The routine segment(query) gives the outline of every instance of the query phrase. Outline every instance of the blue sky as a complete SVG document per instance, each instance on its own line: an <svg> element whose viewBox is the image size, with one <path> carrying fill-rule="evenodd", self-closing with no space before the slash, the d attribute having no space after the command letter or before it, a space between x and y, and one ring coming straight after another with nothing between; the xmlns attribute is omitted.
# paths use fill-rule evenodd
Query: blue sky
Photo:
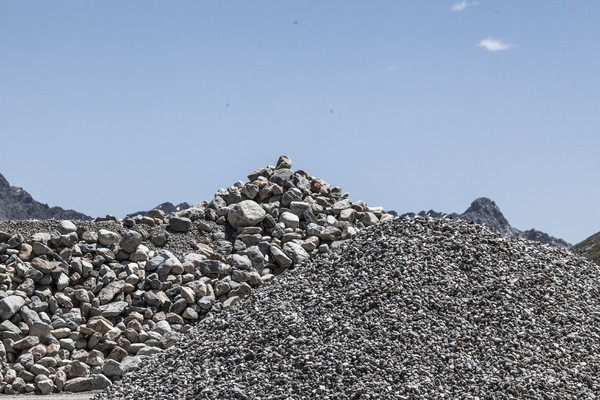
<svg viewBox="0 0 600 400"><path fill-rule="evenodd" d="M478 1L176 1L0 1L0 171L12 185L24 187L39 201L74 209L95 216L111 213L118 215L152 207L164 201L198 203L261 166L272 165L282 153L290 156L297 167L349 192L351 198L403 212L426 209L463 212L476 197L485 196L495 200L513 226L523 229L536 228L575 243L600 230L600 131L600 3L595 1L566 2Z"/></svg>

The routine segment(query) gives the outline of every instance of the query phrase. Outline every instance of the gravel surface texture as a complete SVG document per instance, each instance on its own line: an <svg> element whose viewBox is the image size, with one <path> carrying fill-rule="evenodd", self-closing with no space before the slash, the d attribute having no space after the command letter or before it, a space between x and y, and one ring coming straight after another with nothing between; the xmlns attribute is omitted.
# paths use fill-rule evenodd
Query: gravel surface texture
<svg viewBox="0 0 600 400"><path fill-rule="evenodd" d="M594 398L600 393L600 335L599 267L565 250L522 240L508 240L486 227L457 220L402 218L366 229L339 248L315 257L261 288L231 308L210 316L194 327L187 338L174 347L147 360L146 364L94 398L98 399L407 399L411 398L462 399L530 398L535 399Z"/></svg>
<svg viewBox="0 0 600 400"><path fill-rule="evenodd" d="M33 393L26 394L22 394L8 395L4 394L0 395L1 400L89 400L93 398L95 394L94 392L74 393L64 393L57 393L45 395L37 395Z"/></svg>

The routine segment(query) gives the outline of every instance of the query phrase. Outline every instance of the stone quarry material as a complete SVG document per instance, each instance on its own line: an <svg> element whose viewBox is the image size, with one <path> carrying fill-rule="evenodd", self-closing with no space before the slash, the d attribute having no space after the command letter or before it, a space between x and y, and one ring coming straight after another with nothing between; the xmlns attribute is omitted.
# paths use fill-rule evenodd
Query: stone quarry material
<svg viewBox="0 0 600 400"><path fill-rule="evenodd" d="M129 253L133 253L142 242L142 237L140 233L136 231L128 230L123 236L119 244L122 250Z"/></svg>
<svg viewBox="0 0 600 400"><path fill-rule="evenodd" d="M21 309L25 303L25 301L21 296L10 295L0 300L0 319L4 320L8 320L10 318Z"/></svg>
<svg viewBox="0 0 600 400"><path fill-rule="evenodd" d="M315 257L229 307L200 322L181 343L155 356L94 399L124 398L147 399L176 397L183 398L231 399L276 398L381 399L528 398L537 399L596 398L600 392L600 326L599 267L565 250L523 240L509 240L489 228L459 220L405 218L371 227L332 250Z"/></svg>
<svg viewBox="0 0 600 400"><path fill-rule="evenodd" d="M171 217L169 220L169 224L171 228L172 229L176 232L188 232L191 228L192 227L192 223L191 219L183 217Z"/></svg>
<svg viewBox="0 0 600 400"><path fill-rule="evenodd" d="M254 226L263 220L266 214L266 213L254 200L244 200L232 206L229 210L227 216L228 216L228 220L232 227L237 228L241 227Z"/></svg>
<svg viewBox="0 0 600 400"><path fill-rule="evenodd" d="M275 167L262 168L249 175L250 182L239 182L216 192L214 199L171 214L156 212L120 219L110 216L92 221L1 221L0 227L0 358L4 363L0 373L0 393L79 391L104 388L141 364L140 360L160 353L175 344L190 325L236 305L274 277L307 261L321 252L337 248L366 226L360 222L361 214L370 211L363 202L352 203L341 190L301 171L292 171L290 157L282 157ZM356 210L353 222L339 217L349 209ZM385 221L386 215L379 213L376 217Z"/></svg>

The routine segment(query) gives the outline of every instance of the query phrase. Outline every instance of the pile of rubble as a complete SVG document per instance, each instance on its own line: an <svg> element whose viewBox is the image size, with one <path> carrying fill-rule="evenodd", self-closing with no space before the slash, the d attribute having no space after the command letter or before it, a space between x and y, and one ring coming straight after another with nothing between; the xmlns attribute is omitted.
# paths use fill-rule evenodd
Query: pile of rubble
<svg viewBox="0 0 600 400"><path fill-rule="evenodd" d="M340 189L300 171L292 171L290 158L281 156L276 167L261 168L248 175L249 182L236 182L233 186L218 191L213 199L167 217L160 211L121 220L110 216L92 222L76 221L0 221L0 360L2 364L0 391L9 394L31 392L46 394L65 390L75 392L105 388L139 366L143 358L171 347L192 324L212 313L229 307L278 274L317 255L339 247L363 228L393 218L381 208L370 208L363 202L351 202Z"/></svg>
<svg viewBox="0 0 600 400"><path fill-rule="evenodd" d="M401 218L367 228L337 249L319 255L258 290L237 305L200 322L175 346L150 359L139 369L97 395L94 399L287 399L596 399L600 393L600 267L566 250L520 239L506 239L493 229L457 219Z"/></svg>

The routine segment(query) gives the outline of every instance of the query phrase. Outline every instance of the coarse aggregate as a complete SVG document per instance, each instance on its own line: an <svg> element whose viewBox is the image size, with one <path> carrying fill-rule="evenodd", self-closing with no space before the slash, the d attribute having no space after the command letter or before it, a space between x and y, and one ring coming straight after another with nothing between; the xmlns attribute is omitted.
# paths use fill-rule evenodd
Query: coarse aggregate
<svg viewBox="0 0 600 400"><path fill-rule="evenodd" d="M337 248L317 256L297 266L229 308L210 314L193 328L182 342L147 360L142 367L97 395L95 399L410 399L493 399L516 398L543 399L594 399L600 392L600 330L599 267L567 250L523 240L508 240L489 228L459 220L422 218L400 218L369 227Z"/></svg>
<svg viewBox="0 0 600 400"><path fill-rule="evenodd" d="M394 218L381 207L370 207L363 201L352 202L342 190L301 170L291 171L291 158L281 155L276 165L258 169L248 174L248 182L237 181L226 189L220 188L212 199L168 215L159 209L121 219L111 215L89 221L0 221L0 393L10 395L28 393L43 395L61 392L86 392L105 389L145 363L145 359L174 345L196 322L231 306L277 276L319 254L338 248L362 229Z"/></svg>
<svg viewBox="0 0 600 400"><path fill-rule="evenodd" d="M155 246L149 239L143 243L151 250L164 249L170 251L178 258L183 259L185 255L195 250L195 243L202 240L203 236L202 232L196 229L185 232L180 232L175 235L170 235L168 240L160 247ZM11 232L17 232L26 237L30 237L39 232L50 232L58 230L61 220L7 220L5 221L0 221L0 231ZM160 225L155 226L135 225L130 228L117 221L76 221L80 230L97 231L104 229L115 232L121 235L131 229L138 231L145 237L150 237L157 234L165 232L165 227Z"/></svg>

